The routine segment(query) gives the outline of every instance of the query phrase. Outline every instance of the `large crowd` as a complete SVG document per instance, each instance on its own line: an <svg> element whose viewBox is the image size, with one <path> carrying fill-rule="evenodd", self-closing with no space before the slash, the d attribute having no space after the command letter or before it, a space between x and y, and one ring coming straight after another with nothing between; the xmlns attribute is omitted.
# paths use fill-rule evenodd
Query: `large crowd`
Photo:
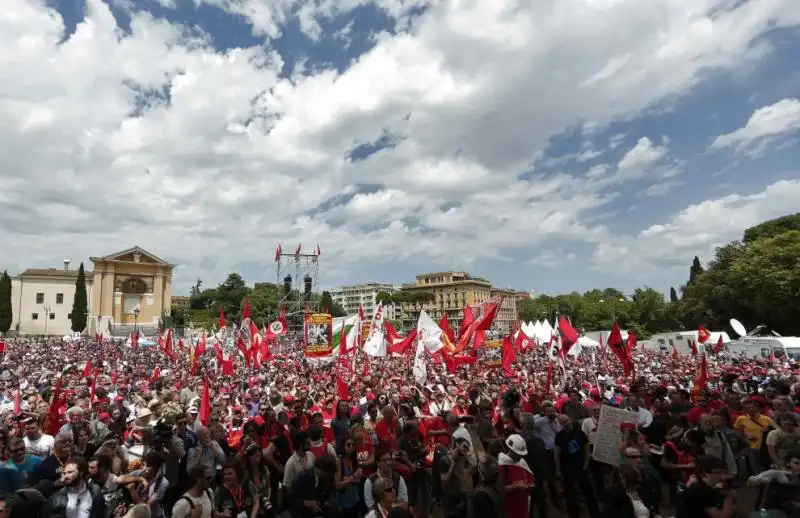
<svg viewBox="0 0 800 518"><path fill-rule="evenodd" d="M5 340L0 377L0 495L0 517L128 518L415 517L545 518L549 516L642 518L675 515L679 518L724 518L756 512L757 516L800 517L800 372L796 364L708 355L708 383L696 384L698 358L642 350L633 354L635 374L624 379L621 366L590 350L554 362L543 348L530 348L517 354L513 374L472 362L455 365L428 358L427 383L417 386L410 372L410 357L352 357L345 396L341 393L341 365L305 362L301 348L283 347L284 353L255 369L235 358L235 374L223 376L212 353L205 355L194 369L180 353L169 358L155 348L137 347L111 339L67 341L19 338ZM611 464L593 458L602 404L627 409L639 418L619 425L619 459ZM758 499L749 509L736 500L746 486L757 488Z"/></svg>

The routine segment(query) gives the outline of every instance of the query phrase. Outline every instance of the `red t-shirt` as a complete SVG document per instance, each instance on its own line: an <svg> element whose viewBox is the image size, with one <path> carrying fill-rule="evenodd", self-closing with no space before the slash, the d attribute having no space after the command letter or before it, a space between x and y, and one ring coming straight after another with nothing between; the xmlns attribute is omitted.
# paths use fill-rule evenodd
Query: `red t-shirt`
<svg viewBox="0 0 800 518"><path fill-rule="evenodd" d="M397 449L396 421L387 422L384 418L375 425L375 432L378 438L378 443L381 448L386 448L392 451Z"/></svg>
<svg viewBox="0 0 800 518"><path fill-rule="evenodd" d="M529 499L530 491L520 491L505 492L506 514L508 517L515 516L524 517L529 515ZM504 485L512 485L517 482L523 481L527 484L534 484L534 477L531 473L520 467L511 465L512 466L500 466L503 477Z"/></svg>
<svg viewBox="0 0 800 518"><path fill-rule="evenodd" d="M428 427L429 430L443 430L448 431L448 427L444 418L440 416L435 416L437 417L432 418ZM450 434L448 433L438 435L432 435L431 437L433 441L437 444L445 446L449 446L450 442Z"/></svg>
<svg viewBox="0 0 800 518"><path fill-rule="evenodd" d="M375 471L375 466L373 465L367 466L363 464L369 460L370 456L374 454L374 447L371 438L365 434L358 435L355 442L356 453L359 466L362 470L365 477L372 475Z"/></svg>

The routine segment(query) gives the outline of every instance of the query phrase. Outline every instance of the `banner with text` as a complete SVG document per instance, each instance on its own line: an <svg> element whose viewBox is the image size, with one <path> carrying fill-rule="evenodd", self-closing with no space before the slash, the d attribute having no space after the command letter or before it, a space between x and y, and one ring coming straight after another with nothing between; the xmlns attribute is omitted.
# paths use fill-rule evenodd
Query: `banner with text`
<svg viewBox="0 0 800 518"><path fill-rule="evenodd" d="M305 358L308 360L328 360L332 359L333 348L332 345L333 325L333 320L331 315L326 313L308 313L305 317Z"/></svg>
<svg viewBox="0 0 800 518"><path fill-rule="evenodd" d="M502 364L502 349L503 339L498 339L496 340L489 340L484 343L481 349L483 352L483 366L491 368L499 368Z"/></svg>
<svg viewBox="0 0 800 518"><path fill-rule="evenodd" d="M360 343L363 344L366 342L369 336L371 325L371 321L362 321L360 331Z"/></svg>

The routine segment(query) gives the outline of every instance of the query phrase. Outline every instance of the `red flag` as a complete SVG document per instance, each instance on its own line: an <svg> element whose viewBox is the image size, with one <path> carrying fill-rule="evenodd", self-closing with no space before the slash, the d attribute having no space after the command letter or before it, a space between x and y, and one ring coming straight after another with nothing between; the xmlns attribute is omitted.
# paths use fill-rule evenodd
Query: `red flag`
<svg viewBox="0 0 800 518"><path fill-rule="evenodd" d="M245 301L241 319L244 320L250 318L250 308L249 301Z"/></svg>
<svg viewBox="0 0 800 518"><path fill-rule="evenodd" d="M474 314L469 306L465 306L463 309L462 321L460 325L458 336L458 340L460 341L462 337L466 332L473 324L475 320Z"/></svg>
<svg viewBox="0 0 800 518"><path fill-rule="evenodd" d="M299 260L299 258L301 251L301 245L299 244L296 249L294 253L296 260Z"/></svg>
<svg viewBox="0 0 800 518"><path fill-rule="evenodd" d="M279 262L280 258L282 254L282 246L279 244L276 249L275 254L275 262Z"/></svg>
<svg viewBox="0 0 800 518"><path fill-rule="evenodd" d="M21 392L19 388L18 387L15 391L14 398L14 407L13 407L15 415L19 415L22 413L21 404Z"/></svg>
<svg viewBox="0 0 800 518"><path fill-rule="evenodd" d="M565 356L573 345L577 342L579 335L578 331L575 329L564 315L559 315L558 328L561 339L562 353Z"/></svg>
<svg viewBox="0 0 800 518"><path fill-rule="evenodd" d="M705 328L703 324L698 325L698 340L700 344L703 344L710 339L711 335L709 331Z"/></svg>
<svg viewBox="0 0 800 518"><path fill-rule="evenodd" d="M156 366L153 371L152 373L151 380L153 382L158 381L160 377L160 372L158 367Z"/></svg>
<svg viewBox="0 0 800 518"><path fill-rule="evenodd" d="M688 343L689 346L691 351L691 356L695 358L698 354L698 349L695 341L693 340L689 340Z"/></svg>
<svg viewBox="0 0 800 518"><path fill-rule="evenodd" d="M198 417L200 421L203 425L207 425L210 416L211 410L211 405L208 376L204 377L204 378L199 409L198 412Z"/></svg>
<svg viewBox="0 0 800 518"><path fill-rule="evenodd" d="M226 326L226 321L223 307L220 307L219 322L219 328L222 329Z"/></svg>
<svg viewBox="0 0 800 518"><path fill-rule="evenodd" d="M721 352L724 348L725 343L724 345L722 334L721 336L721 333L716 344L714 348L714 354L717 354Z"/></svg>
<svg viewBox="0 0 800 518"><path fill-rule="evenodd" d="M692 392L692 397L695 401L698 395L701 390L705 390L707 387L708 376L707 371L707 361L704 353L701 357L700 364L697 376L694 381L694 386Z"/></svg>
<svg viewBox="0 0 800 518"><path fill-rule="evenodd" d="M321 255L321 251L319 245L317 245L315 252L315 254L319 257Z"/></svg>
<svg viewBox="0 0 800 518"><path fill-rule="evenodd" d="M340 345L339 352L340 356L346 356L348 352L347 349L347 330L343 321L342 328L340 335Z"/></svg>
<svg viewBox="0 0 800 518"><path fill-rule="evenodd" d="M517 354L511 339L510 335L506 335L503 340L502 349L502 366L505 377L513 377L512 363L516 360Z"/></svg>
<svg viewBox="0 0 800 518"><path fill-rule="evenodd" d="M91 362L87 361L84 368L83 373L83 378L87 378L91 375L92 367Z"/></svg>
<svg viewBox="0 0 800 518"><path fill-rule="evenodd" d="M341 400L346 401L350 399L349 391L347 383L343 380L340 373L338 373L336 379L337 390L337 394L340 401Z"/></svg>
<svg viewBox="0 0 800 518"><path fill-rule="evenodd" d="M1 338L0 341L0 353L4 353L6 349L6 345L4 341Z"/></svg>
<svg viewBox="0 0 800 518"><path fill-rule="evenodd" d="M632 329L628 331L627 342L627 350L629 357L636 347L637 343L636 332Z"/></svg>
<svg viewBox="0 0 800 518"><path fill-rule="evenodd" d="M529 337L519 328L517 335L515 346L516 349L524 353L531 345L531 341Z"/></svg>
<svg viewBox="0 0 800 518"><path fill-rule="evenodd" d="M45 433L53 436L57 435L60 425L59 413L58 411L62 393L62 386L61 377L59 377L56 383L51 399L45 426L43 428Z"/></svg>

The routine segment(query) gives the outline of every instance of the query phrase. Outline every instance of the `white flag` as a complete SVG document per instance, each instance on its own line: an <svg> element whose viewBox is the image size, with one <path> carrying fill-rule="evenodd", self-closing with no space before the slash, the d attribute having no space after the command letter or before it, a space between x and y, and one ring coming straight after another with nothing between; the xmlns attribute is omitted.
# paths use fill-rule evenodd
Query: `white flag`
<svg viewBox="0 0 800 518"><path fill-rule="evenodd" d="M385 337L384 322L384 315L382 303L381 301L377 307L371 323L369 336L365 342L363 349L369 356L386 357L386 350L387 346Z"/></svg>
<svg viewBox="0 0 800 518"><path fill-rule="evenodd" d="M422 344L430 353L434 353L443 348L444 344L442 339L443 333L441 329L423 309L419 315L417 327L417 336L418 344Z"/></svg>
<svg viewBox="0 0 800 518"><path fill-rule="evenodd" d="M425 349L431 353L435 353L444 347L442 339L443 333L441 329L430 317L424 310L421 310L417 326L417 344L412 372L416 383L421 386L427 381L427 371L424 355Z"/></svg>

